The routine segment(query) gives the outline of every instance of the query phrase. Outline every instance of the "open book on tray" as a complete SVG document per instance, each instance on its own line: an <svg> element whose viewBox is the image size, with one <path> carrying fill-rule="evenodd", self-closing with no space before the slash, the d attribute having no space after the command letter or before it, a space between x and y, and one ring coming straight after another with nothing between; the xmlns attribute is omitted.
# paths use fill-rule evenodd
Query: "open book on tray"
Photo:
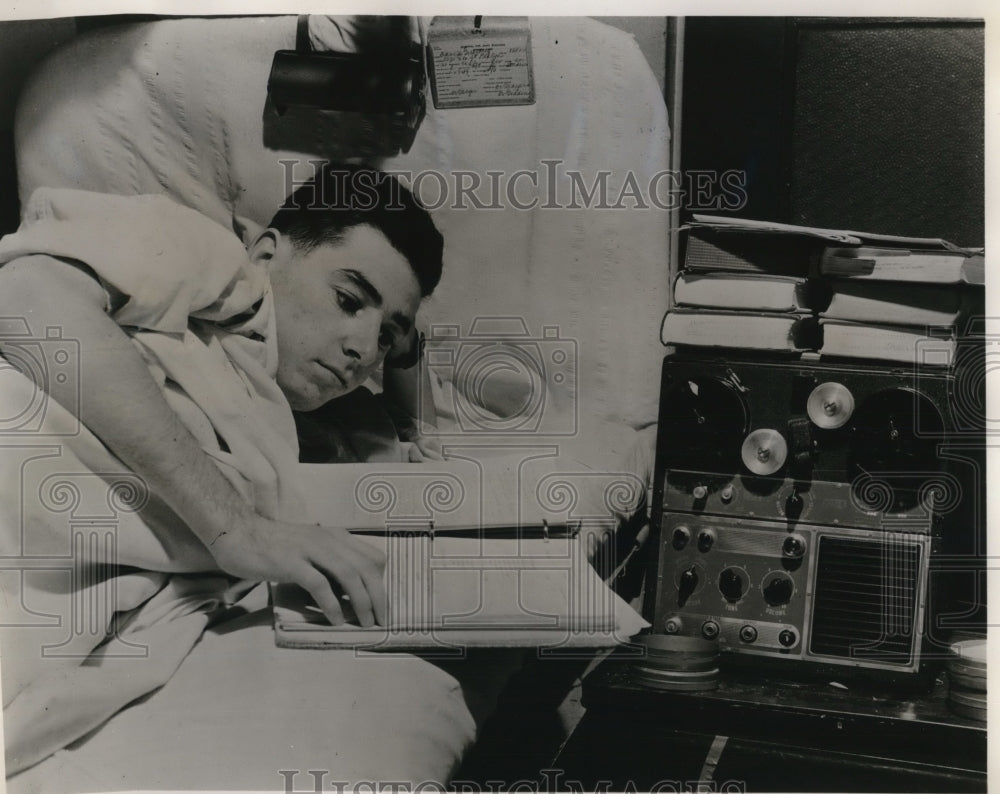
<svg viewBox="0 0 1000 794"><path fill-rule="evenodd" d="M480 460L463 459L412 464L337 464L300 466L310 522L347 527L385 553L389 625L361 628L344 599L345 624L332 627L303 589L291 584L271 584L276 643L282 647L450 650L468 646L565 647L607 647L625 642L648 624L603 582L586 558L584 546L577 537L581 529L594 524L613 525L616 515L639 502L644 484L632 474L598 472L553 457L526 452Z"/></svg>

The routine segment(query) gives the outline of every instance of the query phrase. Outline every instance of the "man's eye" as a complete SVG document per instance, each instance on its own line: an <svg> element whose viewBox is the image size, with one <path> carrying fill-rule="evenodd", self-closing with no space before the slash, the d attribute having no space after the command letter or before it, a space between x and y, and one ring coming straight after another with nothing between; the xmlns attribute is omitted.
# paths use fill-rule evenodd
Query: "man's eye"
<svg viewBox="0 0 1000 794"><path fill-rule="evenodd" d="M340 290L336 290L337 302L340 308L345 311L352 314L361 310L362 304L358 299L349 293Z"/></svg>
<svg viewBox="0 0 1000 794"><path fill-rule="evenodd" d="M380 333L379 340L379 347L385 349L390 349L396 343L395 335L390 331L384 330Z"/></svg>

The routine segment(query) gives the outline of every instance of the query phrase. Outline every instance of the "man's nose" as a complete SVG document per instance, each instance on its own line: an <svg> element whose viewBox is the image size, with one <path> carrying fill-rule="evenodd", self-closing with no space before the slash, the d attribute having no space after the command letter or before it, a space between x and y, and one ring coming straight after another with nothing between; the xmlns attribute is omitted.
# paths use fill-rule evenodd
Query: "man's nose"
<svg viewBox="0 0 1000 794"><path fill-rule="evenodd" d="M379 352L379 335L382 322L375 312L362 312L352 319L349 331L344 340L344 351L351 358L357 360L358 364L363 367L371 366L377 363Z"/></svg>

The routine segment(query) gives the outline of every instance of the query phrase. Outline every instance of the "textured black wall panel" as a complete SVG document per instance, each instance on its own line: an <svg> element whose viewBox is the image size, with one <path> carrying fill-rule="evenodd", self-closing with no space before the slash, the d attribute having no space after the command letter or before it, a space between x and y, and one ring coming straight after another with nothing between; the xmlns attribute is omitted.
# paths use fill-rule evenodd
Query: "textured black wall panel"
<svg viewBox="0 0 1000 794"><path fill-rule="evenodd" d="M840 28L801 24L797 40L791 198L792 222L912 235L941 236L966 245L984 244L984 28L978 24L900 22L883 25L848 24Z"/></svg>

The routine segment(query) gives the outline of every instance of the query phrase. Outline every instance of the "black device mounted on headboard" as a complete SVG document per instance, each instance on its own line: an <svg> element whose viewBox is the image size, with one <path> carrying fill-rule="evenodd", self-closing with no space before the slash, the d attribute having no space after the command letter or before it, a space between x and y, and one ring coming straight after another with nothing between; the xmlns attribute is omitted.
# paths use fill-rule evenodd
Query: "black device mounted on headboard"
<svg viewBox="0 0 1000 794"><path fill-rule="evenodd" d="M421 44L410 39L411 20L407 17L386 18L388 28L359 39L357 52L313 51L308 34L308 16L299 16L295 50L279 50L274 55L267 86L268 102L279 118L286 116L291 108L364 115L364 125L368 128L378 154L389 157L409 150L426 112L426 78Z"/></svg>

